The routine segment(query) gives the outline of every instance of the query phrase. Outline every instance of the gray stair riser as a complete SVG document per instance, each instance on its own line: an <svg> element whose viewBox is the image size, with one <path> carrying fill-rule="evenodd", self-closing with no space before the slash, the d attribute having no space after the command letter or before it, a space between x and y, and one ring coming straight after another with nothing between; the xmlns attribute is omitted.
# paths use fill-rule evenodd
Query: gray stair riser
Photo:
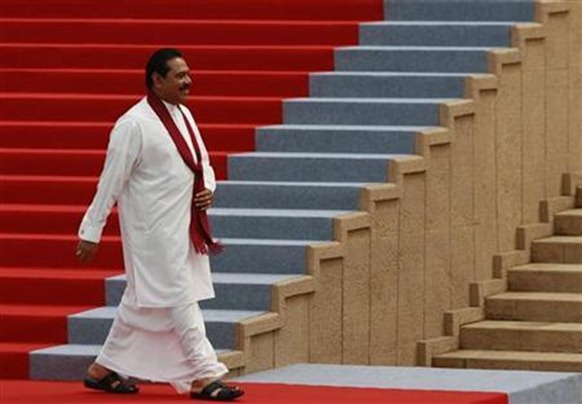
<svg viewBox="0 0 582 404"><path fill-rule="evenodd" d="M360 25L360 44L365 46L376 45L405 46L488 46L505 47L510 46L510 35L511 29L510 25L484 25L452 24L430 25L422 24L416 25L412 23L408 25L372 23Z"/></svg>
<svg viewBox="0 0 582 404"><path fill-rule="evenodd" d="M364 153L409 154L414 153L415 131L385 131L346 130L328 131L300 130L272 129L258 129L256 139L257 149L266 152L301 152L330 153Z"/></svg>
<svg viewBox="0 0 582 404"><path fill-rule="evenodd" d="M291 101L284 101L283 108L284 123L289 124L350 125L416 125L439 126L439 103L435 102L417 103L409 103L404 100L400 102L375 102L371 101L351 102L305 101Z"/></svg>
<svg viewBox="0 0 582 404"><path fill-rule="evenodd" d="M492 349L497 350L520 351L557 352L563 352L565 353L582 351L582 333L578 332L563 332L546 330L524 330L520 331L514 330L496 330L480 328L461 328L461 349L484 350Z"/></svg>
<svg viewBox="0 0 582 404"><path fill-rule="evenodd" d="M237 238L292 239L329 240L332 236L332 217L305 217L298 214L294 217L284 216L273 216L266 212L262 215L249 215L242 213L232 212L220 213L216 211L210 210L209 217L214 236L221 238ZM18 215L12 214L22 227L22 232L29 232L38 231L45 232L48 227L53 233L66 234L75 234L79 224L79 218L83 214L76 210L65 212L59 211L51 212L41 211L33 212L22 210ZM111 223L107 228L107 234L119 235L117 228L112 229L112 224L117 224L117 213L108 219ZM2 228L0 231L10 229Z"/></svg>
<svg viewBox="0 0 582 404"><path fill-rule="evenodd" d="M425 97L456 98L462 98L464 89L464 76L416 76L394 75L384 75L380 73L360 74L339 73L321 74L317 73L310 75L310 95L314 97L322 97L331 98L335 97L362 98L421 98Z"/></svg>
<svg viewBox="0 0 582 404"><path fill-rule="evenodd" d="M28 356L30 361L29 368L29 374L31 379L36 380L80 380L84 378L90 363L91 365L97 356L91 354L83 355L55 355L40 353L32 353Z"/></svg>
<svg viewBox="0 0 582 404"><path fill-rule="evenodd" d="M384 0L384 9L386 20L400 20L421 21L426 20L441 21L534 21L534 0L414 0Z"/></svg>
<svg viewBox="0 0 582 404"><path fill-rule="evenodd" d="M488 71L488 50L423 50L351 48L340 48L335 51L335 66L337 71L370 71L377 72L381 71L404 72L438 72L461 73L484 73Z"/></svg>
<svg viewBox="0 0 582 404"><path fill-rule="evenodd" d="M216 297L212 299L201 301L200 305L202 309L221 309L225 310L232 309L266 311L270 310L270 299L271 285L255 284L242 284L214 283ZM106 304L109 306L118 306L127 282L123 279L114 279L106 279Z"/></svg>
<svg viewBox="0 0 582 404"><path fill-rule="evenodd" d="M360 188L356 186L328 186L306 185L287 185L283 184L271 185L245 185L225 182L219 184L215 194L215 201L214 206L225 208L254 208L277 209L315 209L344 210L357 210Z"/></svg>
<svg viewBox="0 0 582 404"><path fill-rule="evenodd" d="M278 217L244 216L212 215L210 219L214 237L240 238L281 239L298 239L321 240L330 240L333 236L333 229L332 218L322 217Z"/></svg>
<svg viewBox="0 0 582 404"><path fill-rule="evenodd" d="M220 255L210 256L212 272L251 273L301 274L305 273L306 257L306 246L302 245L238 245L232 244L227 246Z"/></svg>
<svg viewBox="0 0 582 404"><path fill-rule="evenodd" d="M76 317L70 316L68 319L68 344L95 345L102 345L105 341L113 322L113 318L100 318ZM205 321L207 337L216 349L233 349L236 342L236 323Z"/></svg>
<svg viewBox="0 0 582 404"><path fill-rule="evenodd" d="M317 181L328 182L386 182L388 170L388 160L371 159L307 158L262 157L234 156L229 159L229 177L235 180L247 179L261 181L294 181L313 182Z"/></svg>

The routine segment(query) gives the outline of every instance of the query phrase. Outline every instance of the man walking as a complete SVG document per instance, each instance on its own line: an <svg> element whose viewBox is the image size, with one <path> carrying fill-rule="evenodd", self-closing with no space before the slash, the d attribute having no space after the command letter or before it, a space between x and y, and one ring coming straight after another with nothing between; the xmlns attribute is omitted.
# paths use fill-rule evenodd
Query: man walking
<svg viewBox="0 0 582 404"><path fill-rule="evenodd" d="M138 387L127 382L127 377L158 382L169 382L181 393L189 392L192 398L225 401L233 400L242 395L243 391L219 381L229 371L217 358L215 351L206 337L204 323L198 301L214 297L208 254L219 251L220 246L211 238L206 211L212 204L216 182L206 149L191 113L184 105L192 84L189 68L181 53L174 49L160 49L151 56L146 67L146 84L149 94L118 119L111 133L105 163L94 198L81 223L76 254L81 261L89 261L95 255L107 217L116 202L118 207L127 284L110 333L96 361L89 367L85 387L115 393L137 393Z"/></svg>

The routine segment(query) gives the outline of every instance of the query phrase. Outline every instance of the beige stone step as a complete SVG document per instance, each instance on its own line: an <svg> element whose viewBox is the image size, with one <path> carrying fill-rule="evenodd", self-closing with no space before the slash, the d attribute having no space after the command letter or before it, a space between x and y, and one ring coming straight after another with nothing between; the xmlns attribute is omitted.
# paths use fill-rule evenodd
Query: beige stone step
<svg viewBox="0 0 582 404"><path fill-rule="evenodd" d="M515 351L560 352L569 353L582 353L582 323L563 323L487 320L461 327L461 348L469 350L492 350Z"/></svg>
<svg viewBox="0 0 582 404"><path fill-rule="evenodd" d="M542 263L534 263L516 267L509 269L507 273L509 288L512 291L533 291L546 292L569 293L582 293L582 264L564 264Z"/></svg>
<svg viewBox="0 0 582 404"><path fill-rule="evenodd" d="M582 354L576 353L554 353L532 352L508 351L464 350L460 350L436 356L433 360L433 365L438 367L461 368L488 369L504 369L527 370L553 371L572 372L582 372Z"/></svg>
<svg viewBox="0 0 582 404"><path fill-rule="evenodd" d="M575 209L561 212L555 215L554 220L554 230L555 234L560 235L571 235L578 236L582 235L582 209Z"/></svg>
<svg viewBox="0 0 582 404"><path fill-rule="evenodd" d="M575 322L582 323L582 294L578 293L522 292L507 292L488 297L485 303L487 319L504 320L527 321L566 322Z"/></svg>
<svg viewBox="0 0 582 404"><path fill-rule="evenodd" d="M582 236L555 236L537 240L532 243L532 261L536 262L555 263L582 263Z"/></svg>

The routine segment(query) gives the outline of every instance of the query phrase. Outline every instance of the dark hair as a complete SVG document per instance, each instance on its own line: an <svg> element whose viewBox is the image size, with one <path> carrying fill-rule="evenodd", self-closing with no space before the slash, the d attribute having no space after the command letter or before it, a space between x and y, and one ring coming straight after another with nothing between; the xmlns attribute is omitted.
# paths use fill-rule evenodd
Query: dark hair
<svg viewBox="0 0 582 404"><path fill-rule="evenodd" d="M151 89L153 85L152 74L156 72L165 78L170 69L167 64L168 61L177 58L183 58L181 52L176 49L172 48L162 48L155 51L150 57L147 63L145 71L145 83L147 88Z"/></svg>

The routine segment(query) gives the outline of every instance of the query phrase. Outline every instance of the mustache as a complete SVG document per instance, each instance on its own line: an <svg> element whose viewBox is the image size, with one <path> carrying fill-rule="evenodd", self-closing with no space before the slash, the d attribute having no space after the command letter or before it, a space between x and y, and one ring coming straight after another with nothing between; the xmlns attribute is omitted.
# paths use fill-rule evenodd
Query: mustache
<svg viewBox="0 0 582 404"><path fill-rule="evenodd" d="M186 84L180 87L181 92L183 90L190 89L191 87L191 85L187 84Z"/></svg>

